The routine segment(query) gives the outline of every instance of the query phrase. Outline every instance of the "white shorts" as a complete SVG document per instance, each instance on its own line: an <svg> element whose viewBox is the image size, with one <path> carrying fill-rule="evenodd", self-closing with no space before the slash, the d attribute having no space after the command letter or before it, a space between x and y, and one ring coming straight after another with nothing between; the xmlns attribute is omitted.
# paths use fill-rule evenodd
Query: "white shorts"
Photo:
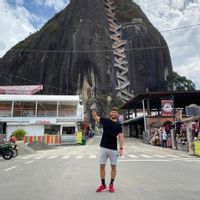
<svg viewBox="0 0 200 200"><path fill-rule="evenodd" d="M116 150L109 149L101 147L100 146L99 155L99 161L100 165L105 165L107 161L108 157L110 161L111 166L112 165L117 165L118 155L118 151Z"/></svg>

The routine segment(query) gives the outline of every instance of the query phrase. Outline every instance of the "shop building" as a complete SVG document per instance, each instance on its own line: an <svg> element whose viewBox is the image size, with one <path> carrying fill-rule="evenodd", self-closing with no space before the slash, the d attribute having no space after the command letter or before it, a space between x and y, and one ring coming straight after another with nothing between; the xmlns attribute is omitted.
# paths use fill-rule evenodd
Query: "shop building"
<svg viewBox="0 0 200 200"><path fill-rule="evenodd" d="M79 123L84 120L84 107L80 104L81 100L79 96L67 95L68 96L62 95L26 95L6 95L0 95L0 132L8 137L17 129L22 129L26 130L28 136L33 136L38 137L46 135L57 135L61 136L61 142L66 140L65 136L74 136L78 129Z"/></svg>
<svg viewBox="0 0 200 200"><path fill-rule="evenodd" d="M184 92L150 92L142 93L137 95L128 102L121 108L125 110L125 119L122 123L124 132L126 137L133 137L141 139L145 142L150 143L157 133L160 127L164 127L169 135L168 146L172 146L170 139L171 139L170 132L171 128L176 129L176 143L180 142L181 148L186 148L187 140L185 128L183 122L184 119L188 117L187 107L193 105L199 108L200 104L200 91L188 91ZM156 139L160 140L159 135Z"/></svg>

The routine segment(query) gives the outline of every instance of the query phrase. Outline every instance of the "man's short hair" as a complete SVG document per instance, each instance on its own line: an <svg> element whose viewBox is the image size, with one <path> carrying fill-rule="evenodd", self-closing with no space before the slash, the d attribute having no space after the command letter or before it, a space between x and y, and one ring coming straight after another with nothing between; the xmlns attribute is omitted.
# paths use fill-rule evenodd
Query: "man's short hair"
<svg viewBox="0 0 200 200"><path fill-rule="evenodd" d="M117 107L113 107L112 106L111 111L115 111L118 112L118 108Z"/></svg>

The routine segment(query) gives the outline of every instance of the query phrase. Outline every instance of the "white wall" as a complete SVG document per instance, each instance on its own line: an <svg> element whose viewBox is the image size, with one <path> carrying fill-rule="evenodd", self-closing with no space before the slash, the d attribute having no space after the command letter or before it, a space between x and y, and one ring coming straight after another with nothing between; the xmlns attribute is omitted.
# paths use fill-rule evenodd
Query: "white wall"
<svg viewBox="0 0 200 200"><path fill-rule="evenodd" d="M6 137L9 138L9 137L12 133L14 131L18 129L22 129L26 130L27 134L27 136L43 136L44 134L44 125L7 125L7 129L6 133L7 133Z"/></svg>

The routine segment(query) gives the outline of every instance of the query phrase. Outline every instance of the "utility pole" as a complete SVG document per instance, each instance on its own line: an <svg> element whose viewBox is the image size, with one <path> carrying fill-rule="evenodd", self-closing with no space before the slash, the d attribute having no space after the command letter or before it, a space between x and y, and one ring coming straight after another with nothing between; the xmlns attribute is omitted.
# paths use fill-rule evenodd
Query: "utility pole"
<svg viewBox="0 0 200 200"><path fill-rule="evenodd" d="M171 135L172 149L175 150L177 149L176 142L176 138L175 133L176 135L175 130L176 130L176 126L175 111L175 106L174 99L174 95L172 95L173 105L173 118L174 126L171 130Z"/></svg>

